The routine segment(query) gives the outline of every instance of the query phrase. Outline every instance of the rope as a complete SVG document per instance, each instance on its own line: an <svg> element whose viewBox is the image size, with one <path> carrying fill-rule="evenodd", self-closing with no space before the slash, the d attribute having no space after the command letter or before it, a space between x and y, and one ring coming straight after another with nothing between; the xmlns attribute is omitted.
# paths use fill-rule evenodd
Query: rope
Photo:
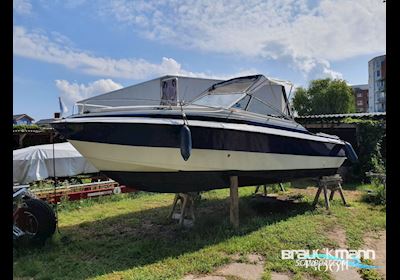
<svg viewBox="0 0 400 280"><path fill-rule="evenodd" d="M184 124L188 126L188 121L185 113L183 109L183 103L185 102L181 101L179 103L181 110L182 116L184 123Z"/></svg>

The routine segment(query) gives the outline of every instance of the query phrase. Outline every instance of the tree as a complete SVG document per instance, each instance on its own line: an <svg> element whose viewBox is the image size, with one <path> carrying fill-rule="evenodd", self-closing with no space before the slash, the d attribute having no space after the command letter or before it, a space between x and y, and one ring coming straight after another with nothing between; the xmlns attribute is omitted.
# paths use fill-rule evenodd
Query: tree
<svg viewBox="0 0 400 280"><path fill-rule="evenodd" d="M347 85L345 81L340 79L333 79L327 78L325 79L319 79L311 81L308 89L298 88L293 99L293 106L295 110L300 116L304 115L325 114L330 114L351 113L355 112L355 100L352 89L351 87Z"/></svg>

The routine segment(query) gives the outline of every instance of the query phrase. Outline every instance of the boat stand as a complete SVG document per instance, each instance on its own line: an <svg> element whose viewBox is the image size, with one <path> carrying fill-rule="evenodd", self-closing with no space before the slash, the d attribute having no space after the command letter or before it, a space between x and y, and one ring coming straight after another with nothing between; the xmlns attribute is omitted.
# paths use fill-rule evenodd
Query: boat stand
<svg viewBox="0 0 400 280"><path fill-rule="evenodd" d="M341 197L342 201L345 206L347 206L347 204L342 190L341 183L343 182L342 177L338 174L331 176L324 176L318 179L318 189L313 203L312 206L315 207L318 201L321 191L325 192L324 193L325 206L328 211L330 209L330 205L329 201L333 200L333 197L336 191L338 191ZM330 193L329 200L328 198L328 188L331 192Z"/></svg>
<svg viewBox="0 0 400 280"><path fill-rule="evenodd" d="M199 193L193 192L188 193L176 193L173 203L172 208L168 216L169 219L174 219L179 220L179 226L185 226L190 227L194 225L195 219L195 200L199 197ZM238 189L239 185L237 176L230 176L230 221L231 225L235 228L239 228L239 200Z"/></svg>
<svg viewBox="0 0 400 280"><path fill-rule="evenodd" d="M254 194L257 194L259 191L260 187L263 187L263 194L261 195L266 196L267 196L267 185L265 184L263 185L259 185L257 186L255 191ZM282 183L279 183L280 189L283 192L285 192L285 189Z"/></svg>
<svg viewBox="0 0 400 280"><path fill-rule="evenodd" d="M170 219L174 219L179 220L179 225L181 226L185 226L190 227L194 225L195 219L195 214L194 203L195 199L198 195L198 193L177 193L175 196L172 208L168 217Z"/></svg>
<svg viewBox="0 0 400 280"><path fill-rule="evenodd" d="M259 190L261 186L263 188L263 192L262 194L263 196L267 196L267 185L258 185L255 190L254 194L256 194L260 191Z"/></svg>

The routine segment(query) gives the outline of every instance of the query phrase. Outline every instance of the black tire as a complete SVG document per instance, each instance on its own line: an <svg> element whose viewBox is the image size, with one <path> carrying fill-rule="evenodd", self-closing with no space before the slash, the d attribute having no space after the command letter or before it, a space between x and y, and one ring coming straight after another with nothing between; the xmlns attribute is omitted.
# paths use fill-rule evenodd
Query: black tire
<svg viewBox="0 0 400 280"><path fill-rule="evenodd" d="M56 217L54 212L52 208L44 201L37 199L26 199L25 202L27 206L20 209L20 212L16 221L15 222L20 228L22 230L30 233L29 237L31 241L35 243L42 244L50 237L54 234L56 227Z"/></svg>

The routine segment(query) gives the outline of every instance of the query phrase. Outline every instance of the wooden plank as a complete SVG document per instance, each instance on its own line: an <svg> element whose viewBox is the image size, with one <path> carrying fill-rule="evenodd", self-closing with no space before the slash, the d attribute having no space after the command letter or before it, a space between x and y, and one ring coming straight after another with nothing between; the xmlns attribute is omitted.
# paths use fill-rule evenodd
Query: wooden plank
<svg viewBox="0 0 400 280"><path fill-rule="evenodd" d="M238 185L238 177L236 176L231 176L230 179L230 221L234 228L238 228L239 226L239 206Z"/></svg>
<svg viewBox="0 0 400 280"><path fill-rule="evenodd" d="M338 185L338 190L344 205L347 206L347 205L342 189L340 182Z"/></svg>
<svg viewBox="0 0 400 280"><path fill-rule="evenodd" d="M336 189L332 189L330 195L329 200L332 201L334 196L335 190Z"/></svg>
<svg viewBox="0 0 400 280"><path fill-rule="evenodd" d="M319 185L318 188L316 195L314 199L314 201L312 205L314 208L318 202L319 197L322 189L322 185Z"/></svg>
<svg viewBox="0 0 400 280"><path fill-rule="evenodd" d="M329 210L330 206L330 205L327 195L327 187L324 183L323 187L324 195L326 209Z"/></svg>

